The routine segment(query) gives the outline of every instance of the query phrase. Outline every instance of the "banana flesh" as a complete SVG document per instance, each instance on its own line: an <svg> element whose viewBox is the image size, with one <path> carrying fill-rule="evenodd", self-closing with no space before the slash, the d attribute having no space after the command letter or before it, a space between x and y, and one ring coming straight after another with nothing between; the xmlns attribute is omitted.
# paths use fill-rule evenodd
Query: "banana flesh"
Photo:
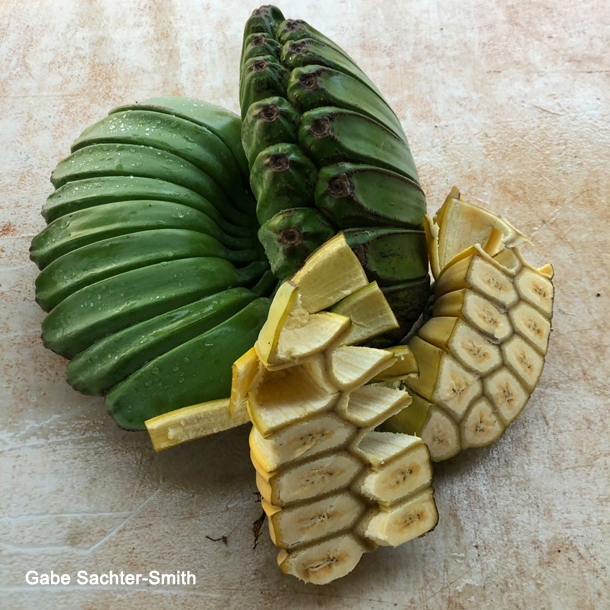
<svg viewBox="0 0 610 610"><path fill-rule="evenodd" d="M486 446L499 438L525 407L541 376L550 335L554 292L552 281L553 271L549 264L538 270L526 262L519 248L528 240L508 222L462 199L455 188L434 219L427 219L426 229L430 250L430 258L436 280L432 316L408 343L419 368L419 375L405 378L403 382L413 396L413 405L384 423L382 429L416 434L423 439L435 461L448 459L463 449Z"/></svg>
<svg viewBox="0 0 610 610"><path fill-rule="evenodd" d="M235 363L232 392L233 407L237 412L245 402L253 426L250 436L251 457L273 543L281 549L277 560L282 570L307 582L323 585L352 571L364 552L373 550L379 545L396 546L432 530L438 518L431 485L432 475L429 450L420 437L388 432L374 432L374 428L393 415L407 411L412 399L406 391L389 385L388 379L400 381L417 373L414 355L407 346L384 350L355 345L359 339L383 332L387 325L378 320L395 320L376 284L366 284L365 273L341 233L318 249L294 278L279 288L255 347ZM348 322L332 328L312 322L329 314ZM303 333L294 333L294 324L302 324ZM367 311L371 318L371 328L366 325Z"/></svg>

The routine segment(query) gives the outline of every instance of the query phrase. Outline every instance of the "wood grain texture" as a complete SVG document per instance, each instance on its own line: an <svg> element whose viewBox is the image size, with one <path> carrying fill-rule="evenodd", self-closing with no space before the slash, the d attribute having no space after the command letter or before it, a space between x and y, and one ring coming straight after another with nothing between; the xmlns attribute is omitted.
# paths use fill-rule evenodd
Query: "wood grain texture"
<svg viewBox="0 0 610 610"><path fill-rule="evenodd" d="M452 185L508 217L533 238L532 259L555 264L557 297L550 351L542 380L525 412L498 443L487 449L469 451L434 470L441 522L432 534L396 550L384 549L366 556L351 576L325 587L306 586L280 573L266 530L254 550L252 524L261 514L247 448L245 427L155 455L145 434L121 432L105 413L102 400L79 396L65 383L65 361L44 349L39 337L43 314L32 299L36 268L28 259L29 239L44 226L39 210L51 187L47 178L79 132L116 105L154 95L178 94L201 98L237 110L237 75L243 23L255 5L235 0L204 2L193 0L4 0L0 4L0 140L3 161L0 208L0 405L0 606L15 610L35 608L77 609L248 608L362 608L595 610L608 607L610 597L608 365L610 134L610 68L607 51L610 6L601 0L506 2L499 0L414 0L391 2L305 0L279 3L287 16L305 18L345 47L390 100L408 134L431 210L438 208ZM24 576L28 569L61 572L188 570L198 575L196 587L26 587ZM226 536L228 545L207 539Z"/></svg>

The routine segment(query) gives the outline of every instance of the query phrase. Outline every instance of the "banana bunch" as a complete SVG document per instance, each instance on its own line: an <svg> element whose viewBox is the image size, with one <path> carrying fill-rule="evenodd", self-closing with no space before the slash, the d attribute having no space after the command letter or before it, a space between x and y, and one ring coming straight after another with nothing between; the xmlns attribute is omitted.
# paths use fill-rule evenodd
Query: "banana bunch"
<svg viewBox="0 0 610 610"><path fill-rule="evenodd" d="M255 346L234 363L230 409L242 411L245 403L253 426L250 436L251 457L273 541L281 550L277 559L282 570L312 584L324 584L350 573L364 553L380 546L398 546L433 529L438 519L431 482L432 474L429 450L419 437L373 430L377 425L410 405L411 397L404 390L387 387L386 382L401 380L418 372L408 347L385 350L355 345L398 325L395 317L377 284L369 282L363 268L341 232L318 249L292 279L280 286Z"/></svg>
<svg viewBox="0 0 610 610"><path fill-rule="evenodd" d="M383 423L383 429L419 435L429 447L433 461L445 460L455 455L462 449L485 446L497 440L522 411L541 376L550 335L554 292L552 281L553 269L548 264L538 270L526 262L519 248L527 239L507 222L462 199L458 190L454 188L434 219L425 217L432 271L436 280L432 315L408 344L417 361L421 375L404 380L414 399L410 407Z"/></svg>
<svg viewBox="0 0 610 610"><path fill-rule="evenodd" d="M378 281L401 326L385 338L386 342L401 339L421 314L429 294L428 262L423 224L426 202L405 134L398 119L376 87L347 54L332 41L303 21L285 19L278 7L264 6L253 12L245 27L241 59L240 102L242 113L242 142L250 168L250 183L257 201L256 214L261 227L259 235L273 271L281 279L291 276L300 268L309 254L340 230L357 255L370 281Z"/></svg>
<svg viewBox="0 0 610 610"><path fill-rule="evenodd" d="M253 344L266 317L275 281L256 236L255 206L247 185L248 165L240 143L241 122L238 116L216 106L184 98L155 98L113 110L107 117L84 131L73 143L71 156L59 163L50 178L55 188L41 212L49 225L31 241L31 257L42 270L36 281L36 300L48 314L43 323L44 345L70 360L67 381L83 394L106 395L108 410L122 427L142 430L146 419L172 409L229 396L232 363Z"/></svg>

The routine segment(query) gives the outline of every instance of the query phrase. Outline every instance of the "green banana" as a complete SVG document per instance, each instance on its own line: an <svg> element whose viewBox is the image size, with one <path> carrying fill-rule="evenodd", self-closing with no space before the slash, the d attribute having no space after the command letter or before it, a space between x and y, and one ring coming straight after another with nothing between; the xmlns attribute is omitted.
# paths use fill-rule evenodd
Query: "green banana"
<svg viewBox="0 0 610 610"><path fill-rule="evenodd" d="M267 147L275 144L288 143L298 143L298 129L301 118L299 113L284 97L277 97L266 98L250 105L245 116L242 128L242 143L251 168L259 153Z"/></svg>
<svg viewBox="0 0 610 610"><path fill-rule="evenodd" d="M238 313L213 329L153 360L111 390L107 396L107 409L119 424L126 429L143 429L146 420L168 411L201 402L228 397L231 385L231 365L253 345L266 318L270 304L268 299L260 298L251 302Z"/></svg>
<svg viewBox="0 0 610 610"><path fill-rule="evenodd" d="M400 122L377 88L349 55L331 40L301 20L286 20L276 7L264 6L255 11L245 27L241 62L240 97L242 116L242 143L251 167L250 184L257 200L257 218L262 224L258 234L273 272L283 279L295 272L314 249L339 230L343 230L367 269L370 279L389 289L396 287L394 301L403 325L400 332L408 331L405 320L413 319L413 308L420 300L420 279L427 274L427 255L423 227L426 204L410 149ZM283 158L276 157L281 149L291 159L299 159L298 171ZM282 171L269 167L272 160ZM277 43L283 45L279 57Z"/></svg>
<svg viewBox="0 0 610 610"><path fill-rule="evenodd" d="M316 65L328 67L351 76L359 81L370 89L383 99L382 95L374 84L358 66L354 61L335 45L332 45L315 38L303 38L293 41L287 41L282 48L280 57L283 64L291 70L310 65Z"/></svg>
<svg viewBox="0 0 610 610"><path fill-rule="evenodd" d="M288 84L289 71L283 67L277 58L268 55L251 58L243 64L243 69L240 84L240 103L242 110L242 120L248 108L253 103L272 96L281 95L285 92Z"/></svg>
<svg viewBox="0 0 610 610"><path fill-rule="evenodd" d="M314 208L293 208L278 213L260 227L258 236L265 249L272 271L280 279L284 279L294 274L303 264L307 256L335 234L336 230L320 212Z"/></svg>
<svg viewBox="0 0 610 610"><path fill-rule="evenodd" d="M39 275L36 280L36 300L43 310L49 311L74 292L99 281L131 270L166 261L184 258L203 257L214 257L223 258L235 264L249 263L258 259L256 250L230 250L212 237L201 232L184 229L156 229L112 237L84 246L61 256L49 264Z"/></svg>
<svg viewBox="0 0 610 610"><path fill-rule="evenodd" d="M131 109L140 109L169 114L194 122L207 128L220 138L231 151L240 168L243 180L247 183L248 171L248 165L241 144L241 122L238 116L222 107L195 99L176 96L164 96L146 99L134 104L121 106L110 112L120 112Z"/></svg>
<svg viewBox="0 0 610 610"><path fill-rule="evenodd" d="M293 70L290 74L287 89L287 98L291 103L304 112L322 106L334 106L353 111L367 116L380 123L395 134L398 138L406 142L406 137L399 120L383 99L361 82L349 75L324 66L312 65Z"/></svg>
<svg viewBox="0 0 610 610"><path fill-rule="evenodd" d="M252 33L244 39L243 48L242 63L254 57L269 56L275 57L279 59L282 51L282 45L272 37L268 36L263 33Z"/></svg>
<svg viewBox="0 0 610 610"><path fill-rule="evenodd" d="M314 205L314 190L316 182L317 169L310 159L304 155L295 144L278 144L266 148L257 157L252 167L251 174L251 186L257 201L256 211L258 220L261 225L268 221L277 213L286 209L298 207L310 207Z"/></svg>
<svg viewBox="0 0 610 610"><path fill-rule="evenodd" d="M53 192L48 198L42 209L43 218L49 223L64 215L83 209L117 201L140 200L160 200L178 203L202 212L208 216L229 234L240 235L251 234L247 227L251 220L244 214L229 206L217 207L209 201L193 191L173 183L158 179L136 176L104 176L68 182Z"/></svg>
<svg viewBox="0 0 610 610"><path fill-rule="evenodd" d="M430 280L428 276L392 286L383 287L382 290L400 325L398 329L390 332L378 338L378 345L388 345L397 342L404 338L415 323L419 318L427 303L430 292Z"/></svg>
<svg viewBox="0 0 610 610"><path fill-rule="evenodd" d="M201 257L175 260L132 270L85 287L65 299L50 312L43 322L43 339L47 347L65 357L72 358L102 338L129 326L229 288L249 285L256 281L268 267L265 262L255 262L240 270L224 259Z"/></svg>
<svg viewBox="0 0 610 610"><path fill-rule="evenodd" d="M147 363L186 342L208 331L235 314L257 297L254 293L244 288L232 288L202 299L131 326L98 341L71 360L67 370L67 380L72 387L83 394L100 395L135 372Z"/></svg>
<svg viewBox="0 0 610 610"><path fill-rule="evenodd" d="M250 204L251 200L242 185L240 170L234 157L229 149L220 138L206 128L184 119L166 114L142 110L129 110L109 115L97 123L85 129L72 145L72 152L91 145L108 143L151 146L176 155L198 167L210 176L236 206L242 209Z"/></svg>
<svg viewBox="0 0 610 610"><path fill-rule="evenodd" d="M423 230L422 220L426 210L425 195L418 184L396 173L370 165L361 165L342 163L323 167L319 172L315 195L315 205L327 215L339 229L367 226L389 226Z"/></svg>
<svg viewBox="0 0 610 610"><path fill-rule="evenodd" d="M252 247L253 243L249 238L230 236L221 231L219 227L203 213L180 204L155 200L145 201L131 201L110 203L82 210L55 220L32 240L31 249L31 258L41 269L59 257L80 247L115 236L155 229L171 228L198 231L215 238L227 247L238 249Z"/></svg>
<svg viewBox="0 0 610 610"><path fill-rule="evenodd" d="M403 284L408 281L428 276L428 265L424 255L427 251L427 244L424 232L400 229L385 228L349 229L344 231L344 236L348 244L358 257L367 274L369 281L377 281L380 286ZM405 257L405 252L412 255Z"/></svg>
<svg viewBox="0 0 610 610"><path fill-rule="evenodd" d="M264 271L264 273L256 284L250 288L250 291L258 297L271 297L275 292L279 286L280 283L271 270Z"/></svg>
<svg viewBox="0 0 610 610"><path fill-rule="evenodd" d="M59 163L51 175L51 182L57 189L70 181L107 176L139 176L159 179L172 182L194 191L212 203L220 210L231 205L223 191L209 175L193 164L171 153L147 146L118 144L96 144L80 149Z"/></svg>
<svg viewBox="0 0 610 610"><path fill-rule="evenodd" d="M407 144L379 123L359 113L333 108L321 107L303 114L298 136L299 144L319 167L332 163L347 162L369 164L396 172L417 183L419 182L417 171Z"/></svg>

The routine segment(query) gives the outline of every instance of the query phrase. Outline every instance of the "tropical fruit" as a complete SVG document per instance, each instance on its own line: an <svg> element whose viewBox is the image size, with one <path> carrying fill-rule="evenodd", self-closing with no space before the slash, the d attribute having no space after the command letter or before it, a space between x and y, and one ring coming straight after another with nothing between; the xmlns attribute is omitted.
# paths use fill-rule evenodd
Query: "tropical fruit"
<svg viewBox="0 0 610 610"><path fill-rule="evenodd" d="M122 427L142 430L145 421L164 412L230 396L232 362L252 346L267 315L270 295L277 286L256 235L255 205L248 186L248 166L240 143L241 123L239 117L218 107L187 98L156 98L114 110L107 117L84 131L73 143L71 156L60 162L50 178L56 189L42 210L48 226L32 240L31 257L42 270L36 282L36 299L48 314L42 325L44 345L69 359L68 381L75 389L87 394L107 395L108 410Z"/></svg>
<svg viewBox="0 0 610 610"><path fill-rule="evenodd" d="M256 480L274 544L281 549L277 561L283 571L313 584L324 584L350 573L364 553L381 546L398 546L435 528L438 517L431 486L432 472L429 452L420 437L397 433L373 431L384 420L408 407L412 399L404 389L389 387L387 380L402 380L418 373L410 349L404 346L387 350L359 346L360 342L397 325L396 319L376 283L369 283L359 262L341 232L315 252L292 280L283 284L276 294L254 347L235 363L228 418L240 418L245 403L253 426L250 436L251 459L256 471Z"/></svg>
<svg viewBox="0 0 610 610"><path fill-rule="evenodd" d="M383 336L386 343L402 339L421 313L429 296L427 254L423 225L426 203L406 137L399 120L375 86L343 49L303 21L286 19L277 7L263 6L253 12L245 27L241 59L240 100L243 123L242 142L250 168L250 183L256 199L256 214L261 227L258 233L273 271L281 280L292 276L303 264L308 255L338 231L343 231L345 238L360 260L370 281L377 281L399 321L399 328Z"/></svg>
<svg viewBox="0 0 610 610"><path fill-rule="evenodd" d="M448 459L463 449L486 446L499 438L525 407L541 376L550 335L554 293L552 267L548 264L538 270L525 261L520 249L528 240L508 222L463 199L455 187L434 219L426 218L433 275L436 279L432 315L408 344L421 371L418 377L404 379L404 385L412 395L412 405L383 424L382 429L420 435L429 448L434 461Z"/></svg>

